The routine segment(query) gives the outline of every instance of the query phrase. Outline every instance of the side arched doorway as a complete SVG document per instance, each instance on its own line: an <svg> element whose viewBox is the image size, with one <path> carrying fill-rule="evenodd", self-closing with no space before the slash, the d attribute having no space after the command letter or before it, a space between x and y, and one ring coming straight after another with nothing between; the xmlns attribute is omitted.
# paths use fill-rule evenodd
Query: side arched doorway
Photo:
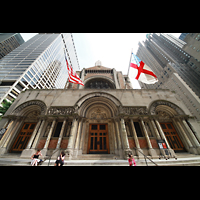
<svg viewBox="0 0 200 200"><path fill-rule="evenodd" d="M177 153L181 152L188 151L190 152L193 147L193 143L192 139L186 130L186 128L183 122L187 116L185 114L183 110L178 106L171 102L163 100L159 100L152 103L149 110L151 115L154 116L157 125L163 133L168 147L172 149Z"/></svg>
<svg viewBox="0 0 200 200"><path fill-rule="evenodd" d="M7 148L9 152L15 153L22 152L27 146L31 138L31 142L34 138L33 139L32 135L36 127L39 126L39 117L41 114L45 114L46 109L46 105L41 101L40 101L34 100L36 101L31 101L24 103L16 108L11 115L15 115L16 120L12 123L16 125L10 128L12 128L10 138L9 136L10 141L7 142L8 144Z"/></svg>

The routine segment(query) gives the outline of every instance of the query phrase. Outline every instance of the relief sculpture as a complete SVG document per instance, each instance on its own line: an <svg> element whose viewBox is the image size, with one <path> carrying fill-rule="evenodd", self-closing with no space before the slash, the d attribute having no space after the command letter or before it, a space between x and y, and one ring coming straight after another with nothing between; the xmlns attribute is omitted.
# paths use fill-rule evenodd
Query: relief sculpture
<svg viewBox="0 0 200 200"><path fill-rule="evenodd" d="M73 114L75 110L74 107L59 107L61 108L55 107L51 107L48 111L48 115L72 115Z"/></svg>

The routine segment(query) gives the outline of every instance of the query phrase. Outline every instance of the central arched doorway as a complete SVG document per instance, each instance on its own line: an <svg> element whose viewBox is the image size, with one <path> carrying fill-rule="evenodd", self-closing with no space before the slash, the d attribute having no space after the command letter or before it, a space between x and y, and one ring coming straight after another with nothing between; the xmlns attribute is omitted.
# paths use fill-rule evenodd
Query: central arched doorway
<svg viewBox="0 0 200 200"><path fill-rule="evenodd" d="M89 126L88 149L87 153L90 154L109 154L109 149L108 132L108 124L90 124Z"/></svg>
<svg viewBox="0 0 200 200"><path fill-rule="evenodd" d="M115 131L114 118L118 113L118 107L121 103L116 98L109 94L101 92L101 93L94 92L86 95L79 100L76 105L79 107L78 115L84 118L83 128L85 126L83 133L82 138L82 154L115 154L117 147L117 142L116 135Z"/></svg>

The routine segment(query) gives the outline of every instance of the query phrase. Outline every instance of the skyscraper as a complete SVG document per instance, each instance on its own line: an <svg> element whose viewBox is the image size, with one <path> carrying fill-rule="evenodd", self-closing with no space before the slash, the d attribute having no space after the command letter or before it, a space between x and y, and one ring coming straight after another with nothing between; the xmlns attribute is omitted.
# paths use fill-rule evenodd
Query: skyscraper
<svg viewBox="0 0 200 200"><path fill-rule="evenodd" d="M159 81L155 84L151 85L147 85L140 82L140 87L147 89L169 89L176 92L177 98L181 99L189 109L193 115L197 117L198 120L200 120L200 108L199 104L200 90L199 91L200 85L200 73L199 68L192 67L191 63L194 58L184 50L184 47L187 43L171 35L165 34L152 34L148 34L147 39L143 42L139 42L139 47L137 52L137 56L147 64L154 71L157 76Z"/></svg>
<svg viewBox="0 0 200 200"><path fill-rule="evenodd" d="M0 60L0 104L5 98L11 101L17 97L21 91L28 89L45 89L64 88L67 80L68 76L65 58L64 53L64 47L67 52L67 57L74 70L80 70L73 39L72 33L66 33L62 34L58 33L54 34L53 33L49 34L43 33L38 34L14 50L6 56Z"/></svg>
<svg viewBox="0 0 200 200"><path fill-rule="evenodd" d="M19 46L24 43L24 41L20 33L0 33L0 59L7 55L9 53L13 50L17 48Z"/></svg>

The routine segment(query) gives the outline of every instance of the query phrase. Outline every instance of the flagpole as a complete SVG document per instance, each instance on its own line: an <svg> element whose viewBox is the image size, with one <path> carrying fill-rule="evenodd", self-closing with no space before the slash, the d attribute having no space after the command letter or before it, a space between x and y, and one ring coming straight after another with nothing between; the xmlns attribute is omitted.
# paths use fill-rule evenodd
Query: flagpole
<svg viewBox="0 0 200 200"><path fill-rule="evenodd" d="M129 75L130 66L132 54L133 52L133 47L131 50L131 54L129 64L127 76Z"/></svg>

